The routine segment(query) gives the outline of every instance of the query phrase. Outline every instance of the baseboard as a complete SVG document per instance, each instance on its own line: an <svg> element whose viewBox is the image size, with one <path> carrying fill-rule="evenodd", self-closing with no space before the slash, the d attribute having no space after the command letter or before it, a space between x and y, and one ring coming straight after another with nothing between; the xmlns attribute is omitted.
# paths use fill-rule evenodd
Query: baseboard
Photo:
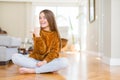
<svg viewBox="0 0 120 80"><path fill-rule="evenodd" d="M0 65L6 65L12 62L10 61L12 60L7 60L9 61L0 61Z"/></svg>
<svg viewBox="0 0 120 80"><path fill-rule="evenodd" d="M102 62L103 62L109 65L114 66L120 66L120 59L116 58L113 58L103 57Z"/></svg>
<svg viewBox="0 0 120 80"><path fill-rule="evenodd" d="M101 54L103 53L100 53L92 51L81 51L87 53L88 54L92 54L90 55L101 57L103 59L101 59L103 63L113 66L120 66L120 59L116 58L110 58L106 57L103 55Z"/></svg>

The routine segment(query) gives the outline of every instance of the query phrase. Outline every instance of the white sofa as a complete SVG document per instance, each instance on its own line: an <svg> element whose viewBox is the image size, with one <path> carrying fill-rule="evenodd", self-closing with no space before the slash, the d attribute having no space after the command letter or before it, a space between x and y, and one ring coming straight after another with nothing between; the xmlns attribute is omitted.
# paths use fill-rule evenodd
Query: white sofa
<svg viewBox="0 0 120 80"><path fill-rule="evenodd" d="M21 39L19 38L13 37L6 35L0 35L0 65L6 64L11 60L12 54L17 53L18 53L18 48L21 44Z"/></svg>

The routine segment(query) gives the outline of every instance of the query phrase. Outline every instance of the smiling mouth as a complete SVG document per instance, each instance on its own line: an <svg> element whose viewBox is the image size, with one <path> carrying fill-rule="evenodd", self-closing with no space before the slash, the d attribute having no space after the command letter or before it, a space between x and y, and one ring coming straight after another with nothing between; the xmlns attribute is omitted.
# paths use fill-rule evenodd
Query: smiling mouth
<svg viewBox="0 0 120 80"><path fill-rule="evenodd" d="M41 23L41 25L45 25L47 23Z"/></svg>

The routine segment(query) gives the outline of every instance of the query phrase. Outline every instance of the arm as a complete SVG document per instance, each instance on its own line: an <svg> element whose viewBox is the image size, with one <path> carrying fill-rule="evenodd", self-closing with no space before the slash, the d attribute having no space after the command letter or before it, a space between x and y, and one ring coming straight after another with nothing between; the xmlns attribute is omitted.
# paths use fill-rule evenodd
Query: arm
<svg viewBox="0 0 120 80"><path fill-rule="evenodd" d="M41 38L43 37L38 37L34 36L34 35L33 33L34 45L34 52L37 53L44 54L44 53L46 50L46 45L43 39Z"/></svg>
<svg viewBox="0 0 120 80"><path fill-rule="evenodd" d="M51 47L50 52L48 52L48 53L44 60L48 62L52 61L54 58L58 58L59 57L60 47L60 41L58 37L59 36L56 36L53 41L53 43Z"/></svg>

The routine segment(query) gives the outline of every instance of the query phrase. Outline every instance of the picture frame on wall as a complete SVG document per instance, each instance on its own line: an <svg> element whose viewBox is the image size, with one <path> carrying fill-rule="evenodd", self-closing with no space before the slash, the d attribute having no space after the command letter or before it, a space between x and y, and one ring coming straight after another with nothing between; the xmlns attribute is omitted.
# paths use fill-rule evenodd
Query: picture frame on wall
<svg viewBox="0 0 120 80"><path fill-rule="evenodd" d="M89 22L91 23L95 21L95 0L89 0Z"/></svg>

